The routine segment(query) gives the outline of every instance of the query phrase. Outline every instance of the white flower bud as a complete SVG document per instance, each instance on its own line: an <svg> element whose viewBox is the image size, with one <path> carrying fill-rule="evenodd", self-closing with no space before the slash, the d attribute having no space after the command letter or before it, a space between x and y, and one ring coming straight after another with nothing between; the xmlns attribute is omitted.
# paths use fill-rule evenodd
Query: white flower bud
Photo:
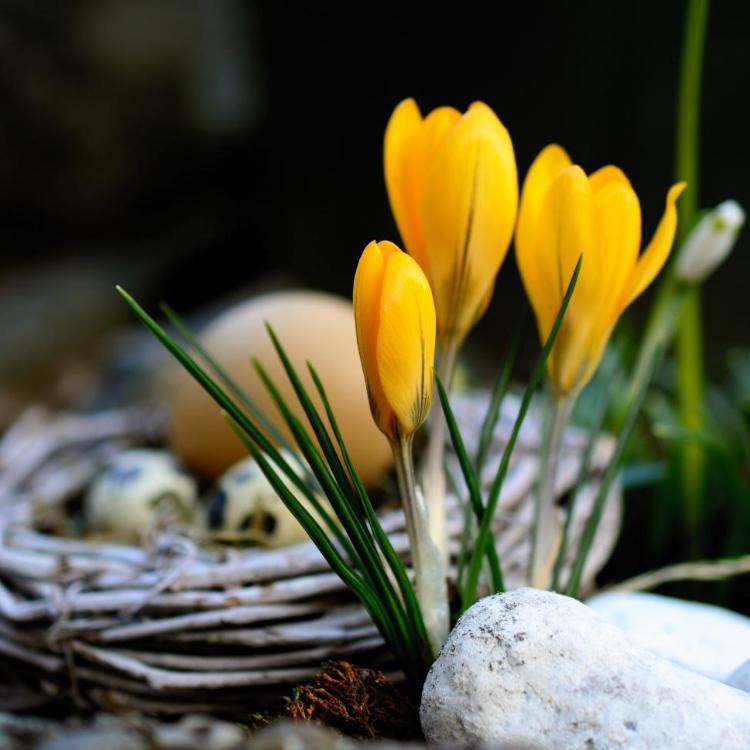
<svg viewBox="0 0 750 750"><path fill-rule="evenodd" d="M735 244L736 238L745 220L745 212L737 202L729 200L720 204L714 209L706 213L694 228L685 242L677 262L677 276L684 281L697 282L704 281L727 257Z"/></svg>

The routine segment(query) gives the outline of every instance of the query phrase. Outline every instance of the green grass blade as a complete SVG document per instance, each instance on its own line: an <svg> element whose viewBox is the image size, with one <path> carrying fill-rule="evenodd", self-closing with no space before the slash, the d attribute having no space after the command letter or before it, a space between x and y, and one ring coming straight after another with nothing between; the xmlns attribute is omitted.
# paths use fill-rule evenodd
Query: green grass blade
<svg viewBox="0 0 750 750"><path fill-rule="evenodd" d="M307 461L317 480L328 498L335 513L340 518L349 537L358 549L358 554L362 555L364 550L369 550L370 557L375 547L367 536L367 531L361 519L353 511L348 498L337 483L329 467L308 435L302 423L291 411L270 377L258 360L253 360L253 365L293 435L301 452Z"/></svg>
<svg viewBox="0 0 750 750"><path fill-rule="evenodd" d="M269 456L295 486L307 496L312 494L304 481L290 465L260 429L250 420L248 416L226 393L202 367L138 304L134 298L121 287L117 286L117 290L138 318L185 368L214 400L242 429Z"/></svg>
<svg viewBox="0 0 750 750"><path fill-rule="evenodd" d="M479 482L466 450L455 416L450 405L447 393L438 375L436 373L435 380L443 413L445 417L453 447L459 462L469 494L469 499L478 524L482 522L485 512L481 497L481 492ZM505 588L503 577L493 538L491 536L486 547L486 553L493 593L503 592Z"/></svg>
<svg viewBox="0 0 750 750"><path fill-rule="evenodd" d="M348 451L323 384L313 365L308 362L308 368L324 407L335 438L344 460L348 472L359 495L361 504L365 511L370 528L399 586L417 640L427 646L428 638L421 611L415 592L407 573L405 566L393 547L389 538L382 527L367 492Z"/></svg>
<svg viewBox="0 0 750 750"><path fill-rule="evenodd" d="M320 454L307 434L300 420L291 412L267 373L258 361L254 359L253 364L277 407L280 411L307 461L343 525L361 561L364 572L381 597L401 634L407 636L407 643L410 642L410 633L402 603L399 599L384 568L376 546L363 521L354 511L347 496L341 488L328 465Z"/></svg>
<svg viewBox="0 0 750 750"><path fill-rule="evenodd" d="M319 504L315 494L259 428L251 421L249 417L227 394L199 364L121 287L116 288L140 320L185 368L214 400L241 428L273 461L290 481L310 502L314 507ZM325 511L321 517L327 520L330 530L338 539L344 549L351 557L351 563L356 566L360 563L353 548L336 524Z"/></svg>
<svg viewBox="0 0 750 750"><path fill-rule="evenodd" d="M272 487L308 534L330 566L360 600L368 611L381 634L399 659L407 668L413 658L404 647L403 641L396 632L389 612L384 608L378 595L361 576L352 571L313 517L288 488L262 452L229 416L228 421L253 457L256 461Z"/></svg>
<svg viewBox="0 0 750 750"><path fill-rule="evenodd" d="M458 500L463 517L464 522L461 536L457 561L456 586L459 593L462 589L468 560L468 554L470 547L470 541L475 530L473 509L469 501L463 499L463 494L453 473L446 466L446 477L448 485L450 489Z"/></svg>
<svg viewBox="0 0 750 750"><path fill-rule="evenodd" d="M425 675L425 664L416 647L412 647L408 627L399 617L399 612L381 591L376 592L363 577L367 572L364 566L357 572L342 556L320 526L280 477L279 471L313 503L316 499L310 489L264 434L201 366L121 287L116 288L139 319L186 369L219 405L277 493L310 536L332 568L360 599L409 678L418 686ZM393 599L397 598L394 590Z"/></svg>
<svg viewBox="0 0 750 750"><path fill-rule="evenodd" d="M507 356L504 362L493 389L490 404L483 421L480 433L475 461L476 474L481 477L489 450L502 403L507 392L513 367L517 358L525 334L528 317L528 307L524 307L524 312L520 323L517 328Z"/></svg>
<svg viewBox="0 0 750 750"><path fill-rule="evenodd" d="M484 515L477 534L465 585L462 594L462 609L464 610L474 602L476 598L479 576L485 549L491 537L491 522L496 510L502 487L516 441L536 388L543 379L547 360L551 352L574 291L580 272L582 256L580 256L568 286L560 308L523 396L518 413L489 494Z"/></svg>
<svg viewBox="0 0 750 750"><path fill-rule="evenodd" d="M359 502L359 498L352 487L351 480L344 467L319 414L300 378L274 331L272 327L266 323L266 328L271 339L274 347L298 399L309 421L314 433L339 486L345 490L348 497L356 506Z"/></svg>

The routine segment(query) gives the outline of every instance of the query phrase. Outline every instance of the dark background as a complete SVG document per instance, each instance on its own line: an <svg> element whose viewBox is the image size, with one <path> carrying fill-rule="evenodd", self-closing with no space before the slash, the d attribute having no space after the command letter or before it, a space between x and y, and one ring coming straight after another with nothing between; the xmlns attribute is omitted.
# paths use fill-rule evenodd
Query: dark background
<svg viewBox="0 0 750 750"><path fill-rule="evenodd" d="M0 6L0 209L3 230L0 311L7 329L0 350L3 375L83 346L126 312L111 287L124 282L148 303L164 297L184 311L237 289L299 284L349 294L357 257L369 239L397 239L382 180L382 134L391 109L404 97L414 96L424 111L447 102L463 109L475 98L489 102L507 126L514 141L520 176L545 143L559 141L588 172L610 161L625 169L642 200L645 237L650 236L673 178L673 131L684 4L681 0L622 2L502 2L473 4L245 2L238 0L79 0L64 2L5 1ZM747 144L750 127L747 2L715 1L709 19L702 125L702 205L712 205L730 196L749 207ZM706 287L706 327L711 367L721 367L720 354L747 339L748 233L728 263ZM474 348L501 346L512 329L522 295L511 254L501 274L493 305L473 338ZM30 339L48 342L43 354L28 351ZM633 312L636 321L645 309L642 301Z"/></svg>

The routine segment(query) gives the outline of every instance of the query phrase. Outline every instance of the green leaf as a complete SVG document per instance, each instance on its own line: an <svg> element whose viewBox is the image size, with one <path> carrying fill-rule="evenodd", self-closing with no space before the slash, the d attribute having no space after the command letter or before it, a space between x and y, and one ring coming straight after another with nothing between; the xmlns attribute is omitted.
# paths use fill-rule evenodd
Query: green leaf
<svg viewBox="0 0 750 750"><path fill-rule="evenodd" d="M213 379L122 287L116 286L117 290L139 319L183 366L215 401L274 462L294 485L308 498L314 498L313 494L294 468L290 466L283 456L264 434Z"/></svg>
<svg viewBox="0 0 750 750"><path fill-rule="evenodd" d="M358 561L353 542L367 550L366 563L355 569L346 561L323 529L282 478L286 477L314 507L318 500L310 489L243 409L239 407L203 368L126 292L118 286L118 291L138 317L220 406L233 428L256 461L276 492L311 538L333 569L362 602L407 675L416 687L420 685L426 671L424 656L418 644L413 641L411 626L406 623L405 610L389 580L374 541L368 535L367 527L362 521L352 527L356 537L361 530L365 533L363 538L348 539L334 523L344 549ZM318 476L326 480L329 497L352 515L345 492L335 482L330 469L319 453L299 420L286 409L292 420L298 441L306 448L306 457L311 469L318 469ZM377 588L368 582L367 575L373 575Z"/></svg>
<svg viewBox="0 0 750 750"><path fill-rule="evenodd" d="M420 607L415 592L403 563L394 549L375 512L368 494L346 447L336 419L320 377L313 366L308 361L308 368L320 396L330 424L350 476L358 493L372 532L398 584L409 615L415 638L427 647L428 639Z"/></svg>
<svg viewBox="0 0 750 750"><path fill-rule="evenodd" d="M580 255L552 328L524 393L514 425L488 496L485 513L480 525L470 563L466 581L462 594L462 610L467 609L476 599L479 576L485 549L491 538L491 523L496 510L500 494L519 432L531 402L534 392L544 376L546 363L552 349L571 299L579 276L582 260Z"/></svg>
<svg viewBox="0 0 750 750"><path fill-rule="evenodd" d="M445 470L447 482L450 489L458 500L463 517L464 522L460 542L457 562L456 583L457 590L460 592L463 587L464 577L466 572L467 560L470 547L470 541L474 534L475 530L473 510L470 501L463 498L463 494L454 475L446 465Z"/></svg>
<svg viewBox="0 0 750 750"><path fill-rule="evenodd" d="M435 380L441 405L446 421L454 450L458 458L459 462L469 494L470 503L479 524L482 522L485 512L481 497L480 485L468 455L454 414L450 405L446 390L439 376L435 373ZM503 592L505 588L500 564L493 539L490 537L489 542L486 547L486 551L493 593Z"/></svg>
<svg viewBox="0 0 750 750"><path fill-rule="evenodd" d="M266 328L279 358L298 399L309 421L314 433L339 486L344 489L349 499L356 509L359 499L352 486L351 481L343 465L318 412L274 331L270 325L266 322Z"/></svg>
<svg viewBox="0 0 750 750"><path fill-rule="evenodd" d="M477 476L481 477L493 436L496 424L500 413L500 409L508 388L513 367L524 338L528 316L528 307L524 307L524 312L520 323L517 327L507 356L504 362L493 389L489 407L482 422L475 461L476 472Z"/></svg>
<svg viewBox="0 0 750 750"><path fill-rule="evenodd" d="M376 546L363 521L354 511L350 499L338 483L330 467L318 452L300 421L290 410L265 370L257 360L253 360L253 364L293 435L346 531L355 549L363 571L381 598L402 638L409 641L412 633L401 601L398 597L384 568ZM305 389L277 339L274 342L292 383L320 442L328 446L327 455L338 461L338 457L322 422ZM350 487L348 475L345 480ZM269 332L273 339L273 334L269 327Z"/></svg>
<svg viewBox="0 0 750 750"><path fill-rule="evenodd" d="M228 421L253 457L256 461L274 490L310 537L331 567L360 600L366 608L386 641L402 659L406 658L402 639L396 634L390 615L383 606L381 600L374 590L361 577L351 570L314 518L292 493L265 457L262 451L246 436L241 428L227 415Z"/></svg>

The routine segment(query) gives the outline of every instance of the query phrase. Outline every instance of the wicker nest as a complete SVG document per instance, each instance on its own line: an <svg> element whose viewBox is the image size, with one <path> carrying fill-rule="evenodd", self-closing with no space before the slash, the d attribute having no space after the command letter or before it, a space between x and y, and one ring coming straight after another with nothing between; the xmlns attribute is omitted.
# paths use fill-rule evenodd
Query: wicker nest
<svg viewBox="0 0 750 750"><path fill-rule="evenodd" d="M149 547L97 543L40 532L55 525L70 500L82 494L104 458L124 447L159 442L163 426L151 410L110 411L87 415L54 415L33 407L0 440L0 652L6 687L0 689L0 708L11 709L75 697L79 704L114 711L134 709L153 714L179 714L193 710L240 717L319 672L323 661L340 658L388 670L394 667L374 625L310 542L279 550L202 548L184 534L160 534ZM509 587L523 585L529 553L528 533L538 461L539 421L533 413L525 422L502 493L495 529L497 547ZM619 528L620 496L608 505L584 578L587 589L612 550ZM577 504L569 549L574 549L595 492L599 474L611 456L612 441L603 436L595 448L587 491ZM556 489L562 499L575 480L586 435L570 428L565 435ZM479 429L487 395L478 393L455 397L455 410L470 449ZM383 512L381 520L397 551L407 559L408 545L401 511ZM491 454L498 460L519 404L508 397L497 427ZM458 549L463 519L456 497L449 497L448 529L454 554ZM491 459L483 482L488 485L495 468Z"/></svg>

